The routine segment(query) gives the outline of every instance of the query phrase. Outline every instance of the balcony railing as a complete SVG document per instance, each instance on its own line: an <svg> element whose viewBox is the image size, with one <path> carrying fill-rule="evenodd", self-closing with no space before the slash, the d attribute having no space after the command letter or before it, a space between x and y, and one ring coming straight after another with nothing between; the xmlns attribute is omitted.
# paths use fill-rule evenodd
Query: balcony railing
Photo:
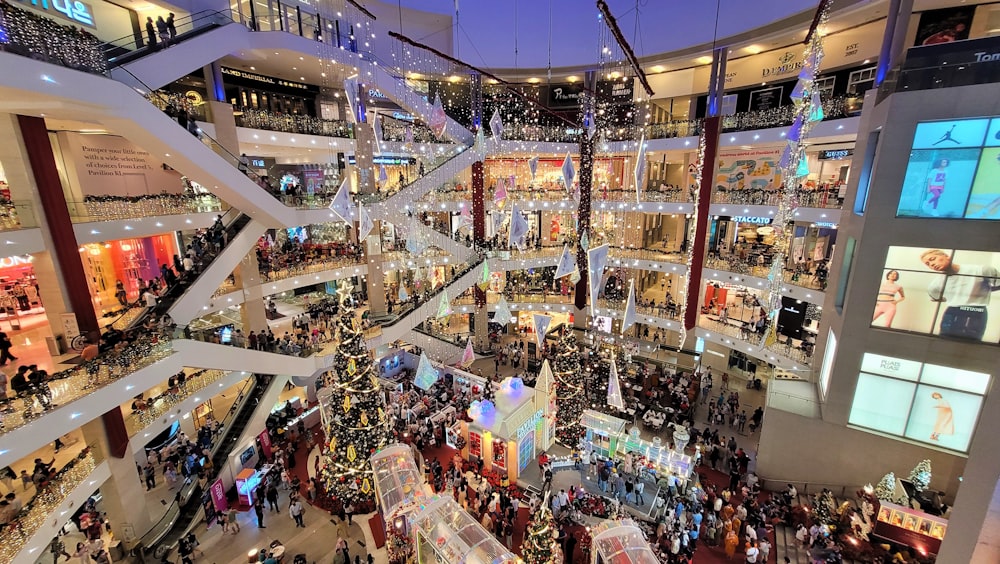
<svg viewBox="0 0 1000 564"><path fill-rule="evenodd" d="M90 476L97 467L98 461L91 447L86 447L83 452L39 486L38 493L13 517L0 534L0 562L13 562L18 561L17 557L41 526L53 518L53 514L66 498Z"/></svg>
<svg viewBox="0 0 1000 564"><path fill-rule="evenodd" d="M81 71L98 74L107 74L108 64L99 39L82 28L58 24L55 20L18 8L7 2L0 2L0 50L38 59Z"/></svg>
<svg viewBox="0 0 1000 564"><path fill-rule="evenodd" d="M81 398L121 378L161 360L173 353L170 342L159 336L144 336L120 350L109 350L94 360L64 371L53 374L43 385L34 385L28 390L18 393L14 399L4 399L7 405L0 428L0 435L21 427L39 417L55 405L64 405Z"/></svg>
<svg viewBox="0 0 1000 564"><path fill-rule="evenodd" d="M354 138L354 131L353 124L345 121L324 119L310 116L274 113L269 111L250 108L234 108L237 127L241 127L289 133L314 135L341 138Z"/></svg>
<svg viewBox="0 0 1000 564"><path fill-rule="evenodd" d="M735 319L729 319L723 323L718 317L703 315L699 315L698 326L737 339L754 346L760 346L762 337L770 328L766 325L763 334L753 330L749 325ZM767 344L764 349L775 354L808 366L812 360L812 347L807 343L801 343L796 346L790 338L779 335L779 339L784 339Z"/></svg>
<svg viewBox="0 0 1000 564"><path fill-rule="evenodd" d="M716 186L712 196L712 203L728 203L740 205L759 205L778 206L783 196L782 192L777 189L773 190L759 189L732 189L720 186ZM841 209L843 202L843 198L839 196L839 188L830 188L819 190L796 190L795 195L799 207L810 208Z"/></svg>
<svg viewBox="0 0 1000 564"><path fill-rule="evenodd" d="M74 223L119 220L192 213L207 213L224 211L222 201L212 194L189 195L185 194L168 194L164 193L135 196L116 196L112 195L96 196L87 196L83 202L67 201L71 218Z"/></svg>
<svg viewBox="0 0 1000 564"><path fill-rule="evenodd" d="M705 264L706 268L722 270L766 279L770 271L770 265L769 261L759 262L754 259L741 260L738 256L732 255L719 257L714 255L707 258ZM815 269L807 270L803 266L786 263L786 267L783 271L783 280L787 283L800 287L824 291L826 287L826 278L816 273Z"/></svg>
<svg viewBox="0 0 1000 564"><path fill-rule="evenodd" d="M126 418L126 427L129 437L134 436L164 416L176 405L180 404L188 398L200 392L213 383L226 376L230 372L219 370L202 370L184 380L184 385L169 389L159 396L146 400L147 407L137 411L130 416Z"/></svg>

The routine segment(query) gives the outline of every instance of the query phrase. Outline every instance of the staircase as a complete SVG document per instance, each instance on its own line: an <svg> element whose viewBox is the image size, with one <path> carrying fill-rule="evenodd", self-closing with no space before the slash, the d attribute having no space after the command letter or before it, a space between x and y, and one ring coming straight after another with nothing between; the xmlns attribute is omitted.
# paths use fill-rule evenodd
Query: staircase
<svg viewBox="0 0 1000 564"><path fill-rule="evenodd" d="M814 560L810 554L811 550L807 546L803 546L795 537L795 527L778 524L774 526L774 545L772 551L777 557L777 562L782 562L782 558L787 557L794 564L813 564ZM805 505L812 503L808 495L800 493L792 502L792 506ZM843 564L862 564L854 560L843 558ZM839 507L845 500L835 497L835 504Z"/></svg>

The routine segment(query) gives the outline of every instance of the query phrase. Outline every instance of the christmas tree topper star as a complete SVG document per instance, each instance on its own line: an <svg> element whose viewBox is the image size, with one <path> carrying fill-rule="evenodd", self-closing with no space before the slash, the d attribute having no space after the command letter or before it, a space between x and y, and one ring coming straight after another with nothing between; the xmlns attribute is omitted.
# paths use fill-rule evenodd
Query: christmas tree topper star
<svg viewBox="0 0 1000 564"><path fill-rule="evenodd" d="M349 281L343 281L339 286L337 290L337 294L339 295L339 302L342 306L346 300L351 297L352 292L354 287Z"/></svg>

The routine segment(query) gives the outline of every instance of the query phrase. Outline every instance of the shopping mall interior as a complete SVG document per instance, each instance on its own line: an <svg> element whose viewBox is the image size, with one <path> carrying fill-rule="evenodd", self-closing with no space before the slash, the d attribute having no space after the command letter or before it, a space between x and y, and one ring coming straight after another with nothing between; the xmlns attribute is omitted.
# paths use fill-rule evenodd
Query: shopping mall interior
<svg viewBox="0 0 1000 564"><path fill-rule="evenodd" d="M1000 393L992 393L1000 328L1000 159L1000 2L989 0L721 0L699 3L586 0L463 2L444 0L0 0L0 501L0 561L21 564L60 562L375 563L820 563L1000 563L1000 453L988 429L1000 427Z"/></svg>

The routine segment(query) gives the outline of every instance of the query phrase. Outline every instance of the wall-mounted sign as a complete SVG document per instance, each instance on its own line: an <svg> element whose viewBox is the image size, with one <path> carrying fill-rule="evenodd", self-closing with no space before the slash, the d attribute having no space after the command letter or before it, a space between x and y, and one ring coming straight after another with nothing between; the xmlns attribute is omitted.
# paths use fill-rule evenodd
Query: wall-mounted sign
<svg viewBox="0 0 1000 564"><path fill-rule="evenodd" d="M33 261L33 255L17 255L13 256L0 258L0 268L7 268L17 266L30 265Z"/></svg>
<svg viewBox="0 0 1000 564"><path fill-rule="evenodd" d="M804 64L803 60L796 61L797 54L792 51L786 51L778 55L774 60L777 64L765 67L761 71L761 78L775 78L790 74L799 72L802 68Z"/></svg>
<svg viewBox="0 0 1000 564"><path fill-rule="evenodd" d="M221 67L222 74L236 79L236 82L240 82L252 86L265 85L295 90L318 92L318 87L300 82L291 81L227 67Z"/></svg>
<svg viewBox="0 0 1000 564"><path fill-rule="evenodd" d="M535 430L538 421L542 419L544 415L543 410L539 409L526 421L520 426L518 428L516 432L516 437L518 441L529 433Z"/></svg>
<svg viewBox="0 0 1000 564"><path fill-rule="evenodd" d="M568 83L563 84L552 85L548 89L548 105L551 107L559 107L563 108L580 106L580 97L584 91L583 83Z"/></svg>
<svg viewBox="0 0 1000 564"><path fill-rule="evenodd" d="M812 224L813 227L822 228L831 228L835 229L837 228L837 224L832 222L816 222Z"/></svg>
<svg viewBox="0 0 1000 564"><path fill-rule="evenodd" d="M742 216L732 216L732 221L739 223L748 223L762 225L767 225L771 223L772 218L768 217Z"/></svg>
<svg viewBox="0 0 1000 564"><path fill-rule="evenodd" d="M841 160L852 156L854 149L842 149L840 150L823 150L819 152L818 159L821 160Z"/></svg>
<svg viewBox="0 0 1000 564"><path fill-rule="evenodd" d="M416 165L416 158L410 157L375 156L373 159L373 164L380 165ZM349 155L347 158L347 162L352 165L356 165L356 159L354 155Z"/></svg>
<svg viewBox="0 0 1000 564"><path fill-rule="evenodd" d="M93 15L93 11L90 5L80 1L64 0L18 0L20 4L42 11L47 14L56 15L67 20L90 27L96 27Z"/></svg>
<svg viewBox="0 0 1000 564"><path fill-rule="evenodd" d="M415 117L413 115L403 112L395 111L391 113L391 117L398 120L409 121L415 121Z"/></svg>
<svg viewBox="0 0 1000 564"><path fill-rule="evenodd" d="M387 96L377 89L369 89L368 93L370 98L381 99L387 99Z"/></svg>
<svg viewBox="0 0 1000 564"><path fill-rule="evenodd" d="M779 86L752 91L750 95L748 111L763 111L773 109L779 107L782 101L783 87Z"/></svg>

